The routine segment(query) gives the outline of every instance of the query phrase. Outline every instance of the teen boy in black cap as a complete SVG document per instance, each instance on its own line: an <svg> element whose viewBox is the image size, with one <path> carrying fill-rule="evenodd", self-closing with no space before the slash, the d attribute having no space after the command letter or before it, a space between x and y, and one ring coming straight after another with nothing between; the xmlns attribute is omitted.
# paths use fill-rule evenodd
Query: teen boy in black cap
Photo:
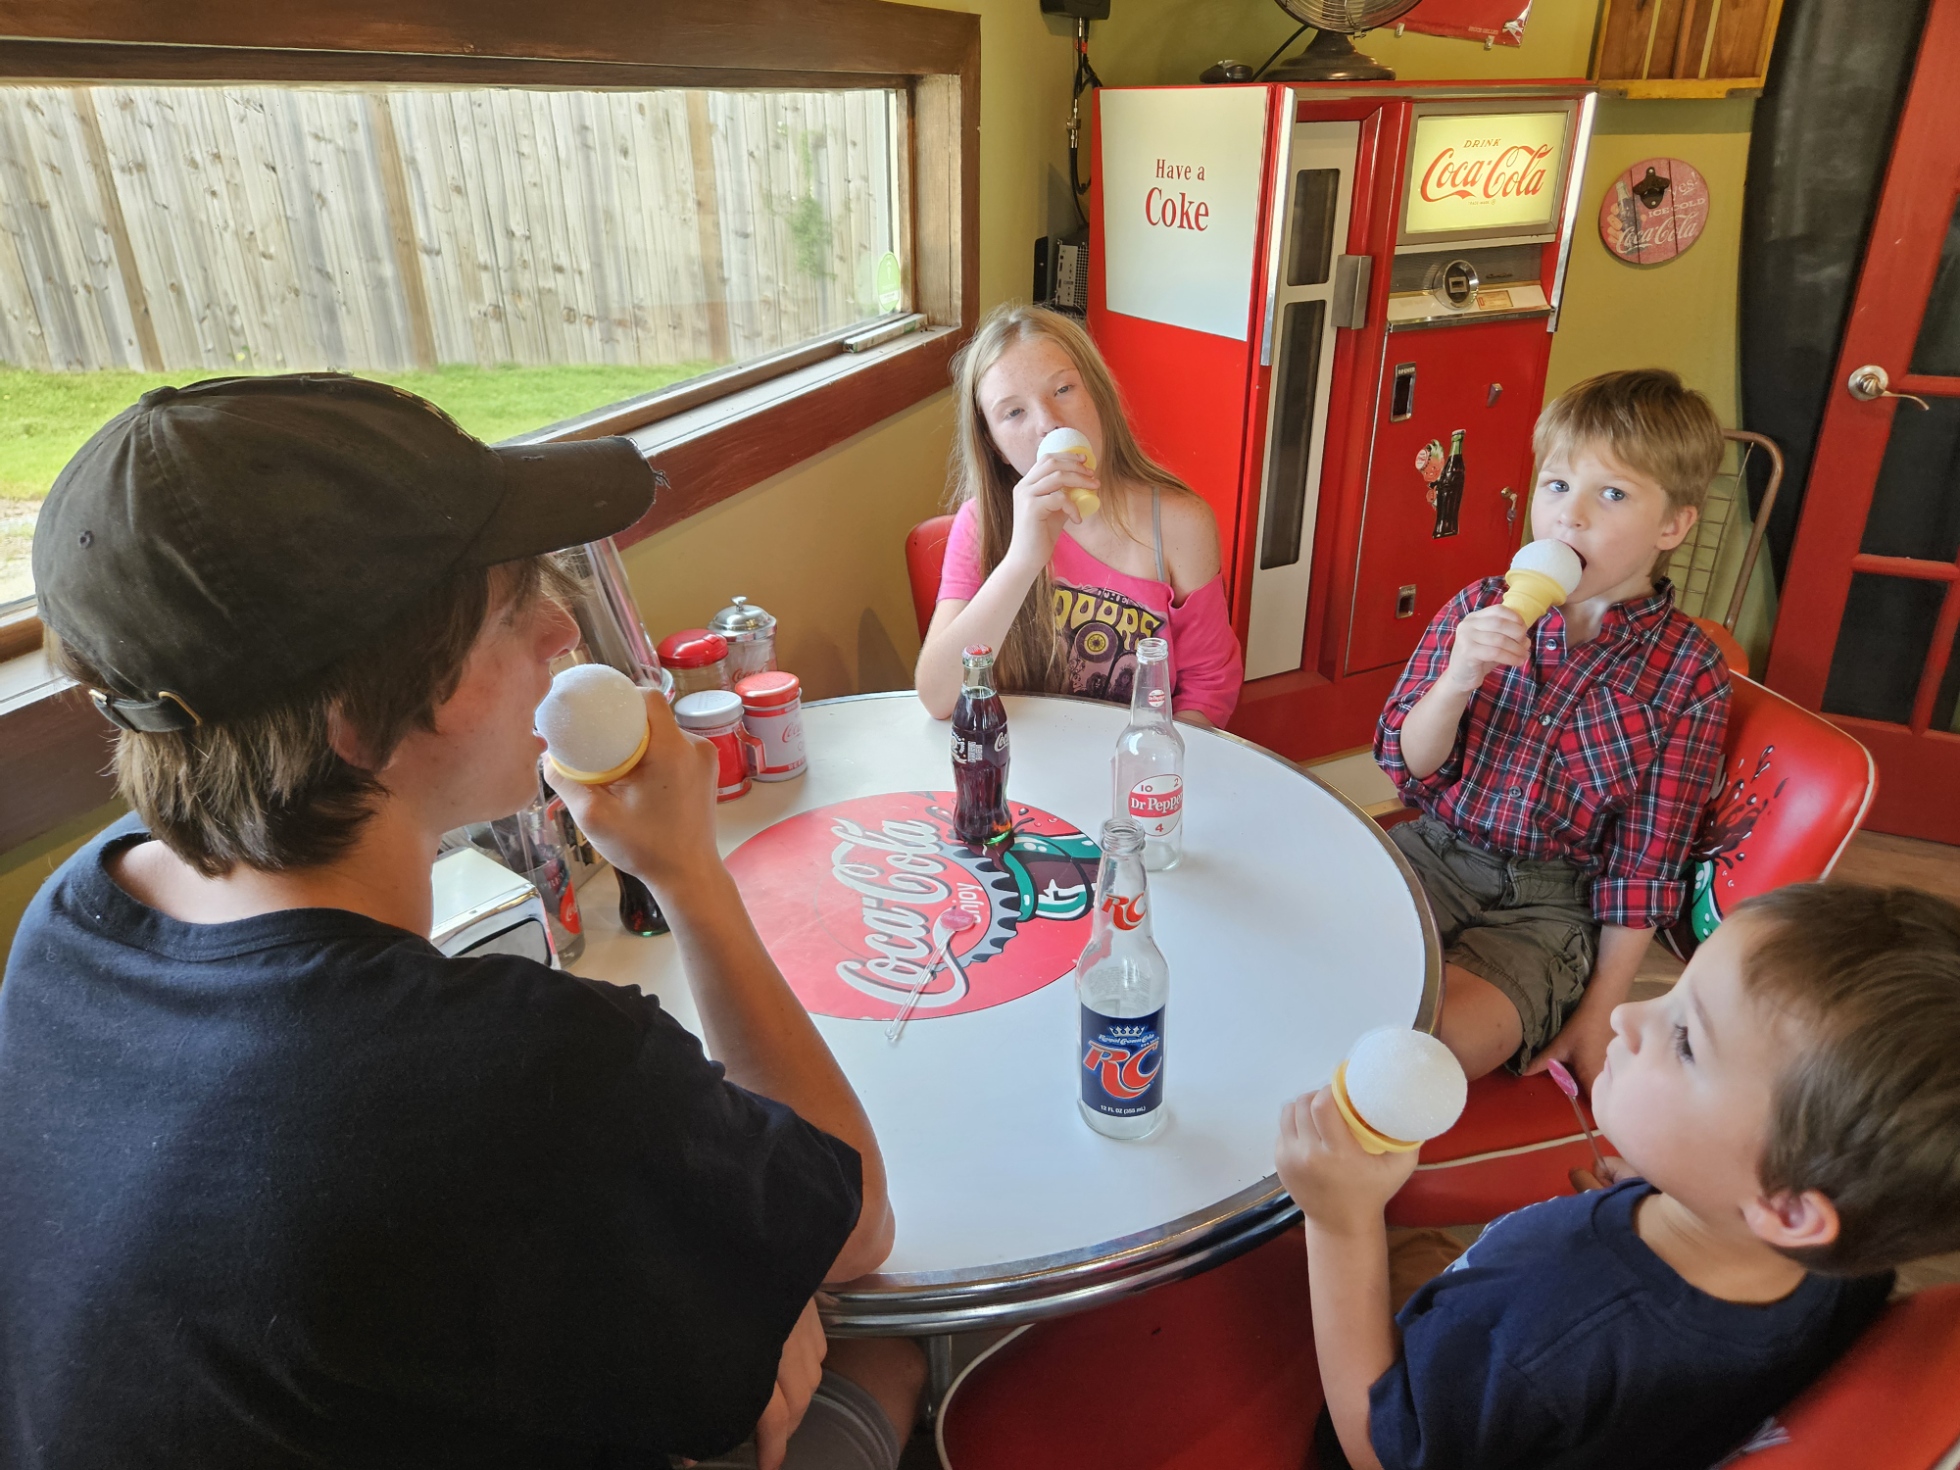
<svg viewBox="0 0 1960 1470"><path fill-rule="evenodd" d="M0 985L0 1463L16 1467L370 1465L648 1466L719 1453L754 1432L756 1458L769 1467L816 1392L789 1463L891 1465L918 1383L904 1344L859 1351L866 1388L823 1371L814 1291L879 1265L893 1233L878 1146L852 1090L759 943L714 845L712 748L681 733L656 696L647 758L611 789L565 795L600 850L649 883L672 922L715 1062L653 1000L509 956L448 960L430 945L432 859L442 831L520 807L535 787L533 712L576 629L550 597L546 552L624 529L649 506L655 477L624 440L490 450L419 399L357 378L294 375L155 390L96 434L58 479L37 525L33 570L56 656L121 729L114 766L134 813L70 860L33 901Z"/></svg>

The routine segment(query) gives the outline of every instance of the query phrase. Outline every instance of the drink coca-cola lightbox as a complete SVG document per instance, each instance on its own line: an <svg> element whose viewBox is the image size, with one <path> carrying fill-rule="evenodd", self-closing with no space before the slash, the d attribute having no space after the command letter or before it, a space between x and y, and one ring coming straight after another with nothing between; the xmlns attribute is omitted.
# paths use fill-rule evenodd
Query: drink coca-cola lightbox
<svg viewBox="0 0 1960 1470"><path fill-rule="evenodd" d="M1548 240L1554 236L1563 199L1572 105L1557 108L1499 113L1440 110L1419 112L1412 122L1400 244L1488 239Z"/></svg>

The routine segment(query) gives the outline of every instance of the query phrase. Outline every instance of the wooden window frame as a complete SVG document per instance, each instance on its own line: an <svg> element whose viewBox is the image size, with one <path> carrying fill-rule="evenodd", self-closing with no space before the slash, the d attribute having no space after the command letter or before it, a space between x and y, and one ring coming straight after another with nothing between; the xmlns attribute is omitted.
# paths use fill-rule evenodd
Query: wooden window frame
<svg viewBox="0 0 1960 1470"><path fill-rule="evenodd" d="M789 468L947 387L951 357L978 321L979 16L874 0L645 0L631 7L604 0L336 0L291 7L250 0L161 5L152 0L0 0L0 81L49 85L152 82L474 85L635 89L673 87L724 89L895 88L906 93L900 220L921 329L857 354L803 347L548 428L539 440L628 434L670 482L648 515L619 538L630 544ZM114 788L102 769L106 726L77 689L48 688L0 706L0 790L43 793L49 800L0 802L0 851L8 851L109 800ZM19 615L0 623L0 661L32 655L41 638L38 619Z"/></svg>

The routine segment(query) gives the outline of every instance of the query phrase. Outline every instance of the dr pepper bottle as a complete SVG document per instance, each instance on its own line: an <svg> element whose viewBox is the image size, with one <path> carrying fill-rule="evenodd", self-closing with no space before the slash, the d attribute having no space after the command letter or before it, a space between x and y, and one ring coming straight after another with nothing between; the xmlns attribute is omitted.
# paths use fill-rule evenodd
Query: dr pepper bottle
<svg viewBox="0 0 1960 1470"><path fill-rule="evenodd" d="M953 836L963 844L978 846L997 842L1012 832L1005 792L1010 753L1005 707L994 686L994 651L987 645L975 644L964 649L962 689L952 717L952 748L956 796Z"/></svg>

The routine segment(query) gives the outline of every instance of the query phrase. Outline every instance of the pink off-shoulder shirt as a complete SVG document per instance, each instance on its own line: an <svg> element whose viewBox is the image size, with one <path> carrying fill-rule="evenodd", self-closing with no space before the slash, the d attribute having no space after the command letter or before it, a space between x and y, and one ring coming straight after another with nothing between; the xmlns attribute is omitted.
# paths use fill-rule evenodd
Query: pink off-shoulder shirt
<svg viewBox="0 0 1960 1470"><path fill-rule="evenodd" d="M1137 578L1106 565L1064 532L1059 538L1049 566L1054 585L1054 617L1067 651L1068 693L1125 704L1131 700L1137 640L1160 636L1169 642L1174 712L1196 711L1223 727L1235 709L1243 677L1243 655L1228 616L1221 574L1178 602L1169 580ZM970 601L984 583L975 504L969 500L957 512L947 540L938 600Z"/></svg>

